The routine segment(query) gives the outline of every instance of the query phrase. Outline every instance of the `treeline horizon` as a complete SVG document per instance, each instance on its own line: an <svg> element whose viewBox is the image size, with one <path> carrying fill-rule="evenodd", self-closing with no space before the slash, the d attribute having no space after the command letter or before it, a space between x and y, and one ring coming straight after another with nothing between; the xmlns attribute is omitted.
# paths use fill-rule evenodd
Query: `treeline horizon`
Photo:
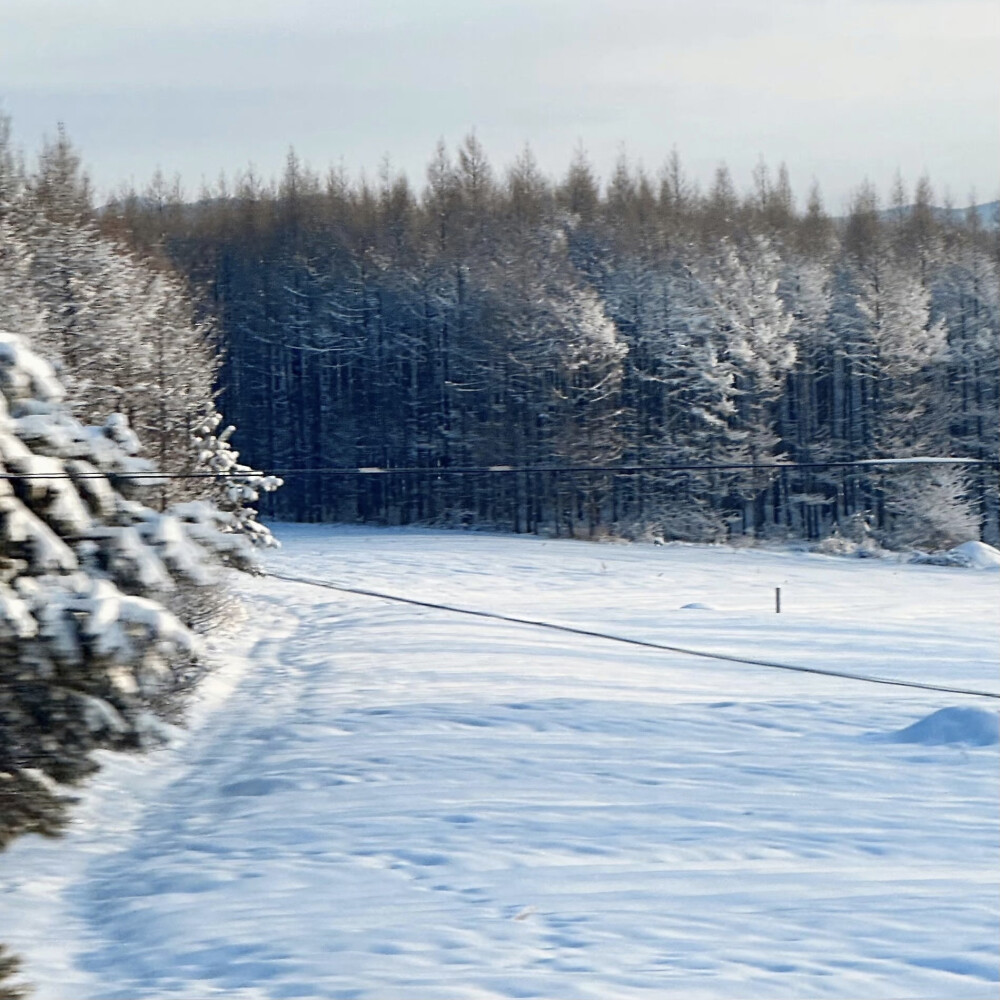
<svg viewBox="0 0 1000 1000"><path fill-rule="evenodd" d="M252 160L242 167L220 169L213 181L203 174L197 185L186 182L183 173L157 166L143 185L133 179L102 187L103 201L84 168L82 179L98 212L117 211L134 197L153 202L195 206L230 197L250 186L261 194L278 197L289 162L294 161L302 176L313 186L378 190L398 183L406 186L418 199L427 193L427 168L423 172L423 186L411 171L395 166L390 153L384 154L375 170L363 165L351 172L342 160L317 169L290 144L287 151L282 172L260 170ZM845 194L831 200L824 194L822 184L813 177L806 187L792 183L787 165L782 161L775 172L762 156L741 185L725 159L718 160L710 182L702 183L697 177L683 177L689 194L696 199L708 196L723 174L739 199L752 202L758 195L762 183L769 185L777 181L787 187L792 206L806 206L816 197L836 221L846 217L861 188L878 193L883 187L866 175ZM649 184L656 186L680 169L683 174L683 157L675 146L656 169L650 170L623 149L606 177L594 167L583 143L579 143L570 164L585 163L600 194L605 195L621 171L643 176ZM992 197L982 198L973 185L963 198L956 198L949 188L937 193L934 207L954 220L975 208L987 227L1000 224L1000 185ZM933 181L925 170L911 187L899 167L885 189L884 210L891 211L898 206L913 207L905 198L925 183L933 191ZM525 159L535 162L531 144L526 142L520 154L495 173L501 178ZM556 189L566 178L538 168L540 175ZM429 165L448 147L444 139L439 139L428 161ZM473 140L488 160L488 154L479 144L474 131L464 141ZM831 212L827 206L833 200L841 207ZM66 135L61 123L56 135Z"/></svg>
<svg viewBox="0 0 1000 1000"><path fill-rule="evenodd" d="M372 481L295 476L265 504L268 513L288 519L470 524L557 533L716 540L738 536L825 537L832 533L931 547L965 536L997 540L996 476L992 470L814 470L586 477L434 475L450 467L815 462L930 455L997 460L997 232L978 209L940 210L927 177L909 192L899 180L884 201L870 183L859 184L845 218L829 217L816 186L800 210L785 170L758 165L750 191L738 193L724 165L704 193L687 178L676 152L655 178L623 159L603 186L581 152L557 181L542 174L528 151L499 175L473 135L453 151L439 144L419 193L402 174L350 179L341 168L320 177L290 152L283 177L266 183L249 172L192 205L160 177L144 192L125 191L99 213L103 230L145 252L160 252L192 282L223 351L219 406L240 428L234 441L251 463L262 468L397 467L427 471Z"/></svg>

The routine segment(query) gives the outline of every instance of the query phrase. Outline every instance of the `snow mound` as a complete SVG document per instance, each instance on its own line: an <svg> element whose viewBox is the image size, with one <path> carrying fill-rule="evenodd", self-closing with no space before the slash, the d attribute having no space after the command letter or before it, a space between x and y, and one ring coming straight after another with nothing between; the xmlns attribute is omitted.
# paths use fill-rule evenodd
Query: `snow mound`
<svg viewBox="0 0 1000 1000"><path fill-rule="evenodd" d="M990 545L980 541L969 541L951 549L949 553L956 561L973 568L980 569L1000 569L1000 550Z"/></svg>
<svg viewBox="0 0 1000 1000"><path fill-rule="evenodd" d="M716 610L714 607L708 604L699 602L694 602L683 605L681 609L684 610L708 610L712 611Z"/></svg>
<svg viewBox="0 0 1000 1000"><path fill-rule="evenodd" d="M950 707L936 711L915 723L888 736L888 742L905 743L917 743L926 745L965 744L975 746L988 746L1000 743L1000 716L997 712L976 708Z"/></svg>

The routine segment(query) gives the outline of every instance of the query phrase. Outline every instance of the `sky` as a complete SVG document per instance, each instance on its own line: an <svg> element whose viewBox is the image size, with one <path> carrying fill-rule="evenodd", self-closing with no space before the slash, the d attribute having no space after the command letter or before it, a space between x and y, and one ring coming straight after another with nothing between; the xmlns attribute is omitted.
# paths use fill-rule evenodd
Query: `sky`
<svg viewBox="0 0 1000 1000"><path fill-rule="evenodd" d="M738 189L748 189L755 164L786 165L800 202L815 180L833 212L845 207L852 191L866 178L887 194L897 171L909 187L926 172L941 199L991 201L1000 190L1000 4L992 0L357 0L0 0L0 110L11 118L16 143L32 156L61 121L80 150L101 199L126 182L143 188L158 168L169 178L179 175L188 194L251 165L264 177L280 174L289 148L320 173L333 166L374 178L385 161L420 186L439 139L453 149L473 131L499 170L529 146L544 172L558 178L580 147L604 180L622 155L655 175L675 148L690 178L707 187L720 163L728 164Z"/></svg>

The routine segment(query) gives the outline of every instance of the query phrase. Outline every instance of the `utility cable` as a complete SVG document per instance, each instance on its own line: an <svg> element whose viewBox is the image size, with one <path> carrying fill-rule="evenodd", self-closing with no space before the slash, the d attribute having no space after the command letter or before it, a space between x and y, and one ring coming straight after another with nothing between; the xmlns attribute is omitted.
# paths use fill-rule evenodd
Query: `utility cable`
<svg viewBox="0 0 1000 1000"><path fill-rule="evenodd" d="M403 597L362 588L350 587L329 582L271 572L263 575L281 581L301 584L419 607L509 623L541 628L581 636L696 657L774 669L825 676L867 683L933 691L981 698L1000 699L1000 693L959 687L858 674L815 667L808 667L670 645L632 638L535 619L530 619ZM49 760L49 755L32 754L20 757L20 760ZM8 796L28 793L7 790L3 793Z"/></svg>
<svg viewBox="0 0 1000 1000"><path fill-rule="evenodd" d="M884 472L903 470L909 467L946 466L977 466L992 468L1000 466L999 460L952 457L915 457L806 462L706 463L638 465L579 466L527 466L499 465L468 467L456 466L383 466L291 468L263 472L259 470L175 473L160 471L137 471L26 473L0 471L0 480L55 480L66 479L159 480L238 479L274 476L316 475L343 476L386 476L399 474L441 476L496 474L556 474L577 475L600 474L636 475L647 473L734 471L787 471L841 468L877 468Z"/></svg>
<svg viewBox="0 0 1000 1000"><path fill-rule="evenodd" d="M431 602L323 581L296 577L270 572L264 576L288 582L310 585L331 590L431 609L540 628L690 656L795 672L834 677L868 683L934 691L983 698L1000 699L1000 693L988 691L853 673L824 668L796 665L694 649L627 637L535 619L531 619Z"/></svg>
<svg viewBox="0 0 1000 1000"><path fill-rule="evenodd" d="M276 475L299 475L314 474L375 476L397 474L453 475L508 474L618 474L623 475L699 471L787 471L835 468L878 468L882 470L917 466L922 467L935 465L1000 467L999 460L950 457L927 457L804 462L705 463L648 464L640 465L546 466L495 465L470 467L454 466L435 466L294 468L276 470Z"/></svg>

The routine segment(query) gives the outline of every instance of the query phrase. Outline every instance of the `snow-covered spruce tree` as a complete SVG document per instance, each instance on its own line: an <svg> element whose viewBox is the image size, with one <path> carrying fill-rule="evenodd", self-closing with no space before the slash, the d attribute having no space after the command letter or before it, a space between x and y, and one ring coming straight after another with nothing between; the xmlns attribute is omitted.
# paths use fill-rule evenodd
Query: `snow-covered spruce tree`
<svg viewBox="0 0 1000 1000"><path fill-rule="evenodd" d="M136 455L139 444L120 414L98 427L83 425L68 412L52 368L15 335L0 330L0 807L0 844L23 831L55 832L63 809L56 782L71 782L95 769L89 755L94 748L140 746L156 736L157 718L198 675L197 641L189 626L164 605L179 593L212 587L220 560L250 565L250 545L240 536L224 533L232 516L206 506L187 512L187 522L144 505L137 497L155 481L155 467Z"/></svg>

